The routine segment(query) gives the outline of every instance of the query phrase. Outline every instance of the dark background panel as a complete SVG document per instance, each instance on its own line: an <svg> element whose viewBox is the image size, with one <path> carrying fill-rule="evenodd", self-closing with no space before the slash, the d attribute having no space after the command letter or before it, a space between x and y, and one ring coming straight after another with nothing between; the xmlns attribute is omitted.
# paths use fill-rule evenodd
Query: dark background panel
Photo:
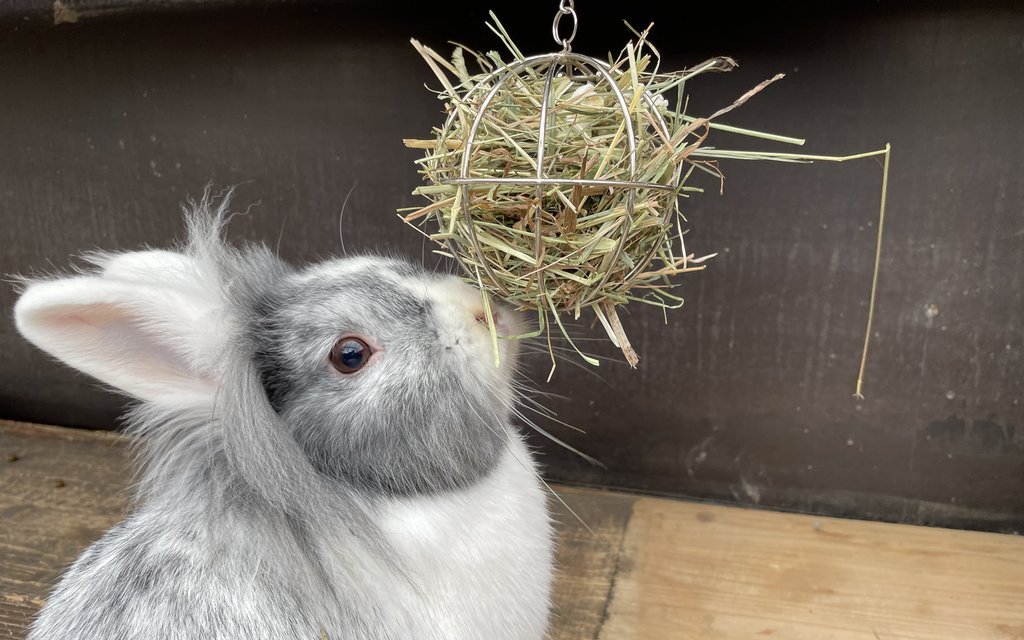
<svg viewBox="0 0 1024 640"><path fill-rule="evenodd" d="M586 435L543 420L540 425L609 465L601 470L538 438L551 478L726 502L909 522L1015 531L1024 526L1024 365L1021 315L1024 310L1024 195L1018 169L1024 162L1024 11L1015 3L779 3L753 10L634 4L610 10L581 0L577 51L600 55L628 39L621 17L639 26L655 20L654 40L672 69L724 53L740 59L740 70L691 82L691 113L710 113L777 71L788 77L726 118L732 124L805 137L809 153L842 154L893 145L889 208L875 328L863 400L852 398L870 288L881 170L874 159L842 164L725 163L725 195L711 179L700 181L709 192L686 202L692 251L718 254L707 271L682 279L685 308L664 318L657 309L631 308L625 324L643 360L635 373L607 345L587 341L588 348L613 359L595 370L564 360L548 386L543 356L530 357L533 385L565 397L545 401ZM450 38L483 49L499 45L483 26L487 4L321 3L65 3L80 19L54 26L53 4L24 1L0 4L0 214L6 239L0 271L27 273L65 266L79 249L163 245L180 235L179 203L208 184L238 185L234 238L271 242L290 260L305 261L339 252L339 212L352 189L342 225L347 249L392 251L434 264L429 248L393 212L417 202L409 193L419 181L400 138L424 136L442 117L430 73L406 40L413 35L445 51ZM120 400L43 357L17 337L9 321L0 325L0 417L88 427L110 427L121 409ZM549 51L552 1L495 7L527 52ZM709 143L722 148L781 148L717 133ZM9 311L16 296L5 287L0 304ZM599 337L583 324L580 335Z"/></svg>

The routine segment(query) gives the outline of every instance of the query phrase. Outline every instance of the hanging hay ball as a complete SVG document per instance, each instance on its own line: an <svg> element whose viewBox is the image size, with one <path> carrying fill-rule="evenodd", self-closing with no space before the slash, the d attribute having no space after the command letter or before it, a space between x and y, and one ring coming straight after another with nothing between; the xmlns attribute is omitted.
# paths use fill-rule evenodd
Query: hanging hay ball
<svg viewBox="0 0 1024 640"><path fill-rule="evenodd" d="M412 42L442 83L448 118L430 140L405 140L408 146L427 150L418 164L427 184L415 190L431 203L404 216L407 223L432 219L438 228L429 237L441 243L485 294L538 313L540 330L550 332L550 319L565 333L559 314L591 311L633 367L638 362L615 309L633 300L675 309L683 300L669 292L672 276L702 268L683 247L679 196L700 189L684 186L695 167L719 175L715 163L694 156L706 138L711 118L687 117L681 109L683 83L702 72L730 70L735 64L730 58L715 58L684 72L658 73L656 54L641 32L614 61L606 62L571 52L567 46L557 54L524 57L497 22L494 28L516 59L506 64L497 53L478 54L459 47L450 61L417 42ZM483 71L470 75L464 62L468 52ZM762 85L713 117L741 104ZM665 93L679 97L671 110Z"/></svg>

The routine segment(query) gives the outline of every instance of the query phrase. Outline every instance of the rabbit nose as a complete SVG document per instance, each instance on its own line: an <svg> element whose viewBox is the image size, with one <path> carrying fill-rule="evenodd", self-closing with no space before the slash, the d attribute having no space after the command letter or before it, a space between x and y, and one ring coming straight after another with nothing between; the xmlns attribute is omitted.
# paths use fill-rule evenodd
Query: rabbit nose
<svg viewBox="0 0 1024 640"><path fill-rule="evenodd" d="M504 324L499 310L495 309L492 312L492 316L496 331L500 335L504 335ZM487 317L486 313L482 307L476 307L473 312L475 322L487 328Z"/></svg>
<svg viewBox="0 0 1024 640"><path fill-rule="evenodd" d="M492 309L492 316L497 334L504 337L514 336L518 333L517 324L514 312L510 310L498 307ZM486 328L487 322L486 313L482 307L475 307L473 311L475 322L482 325Z"/></svg>

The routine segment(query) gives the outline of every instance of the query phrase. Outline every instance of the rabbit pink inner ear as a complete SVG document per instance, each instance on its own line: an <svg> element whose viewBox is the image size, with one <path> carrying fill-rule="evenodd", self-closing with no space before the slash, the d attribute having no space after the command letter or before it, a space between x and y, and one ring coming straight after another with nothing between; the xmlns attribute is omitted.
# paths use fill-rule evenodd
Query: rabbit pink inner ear
<svg viewBox="0 0 1024 640"><path fill-rule="evenodd" d="M16 319L19 330L32 342L58 359L108 384L146 401L162 405L203 404L211 402L218 386L214 376L202 373L196 365L194 351L199 342L192 332L197 325L194 307L173 295L164 300L153 286L102 283L94 277L34 284L24 294L16 307Z"/></svg>

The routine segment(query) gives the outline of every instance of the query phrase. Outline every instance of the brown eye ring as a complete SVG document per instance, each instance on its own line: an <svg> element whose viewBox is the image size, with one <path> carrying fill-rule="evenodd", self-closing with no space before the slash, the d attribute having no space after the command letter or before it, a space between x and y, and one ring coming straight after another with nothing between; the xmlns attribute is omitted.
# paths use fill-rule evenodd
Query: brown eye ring
<svg viewBox="0 0 1024 640"><path fill-rule="evenodd" d="M336 370L343 374L352 374L363 368L369 360L373 352L370 346L362 339L352 336L347 336L338 340L332 348L329 357L329 361Z"/></svg>

